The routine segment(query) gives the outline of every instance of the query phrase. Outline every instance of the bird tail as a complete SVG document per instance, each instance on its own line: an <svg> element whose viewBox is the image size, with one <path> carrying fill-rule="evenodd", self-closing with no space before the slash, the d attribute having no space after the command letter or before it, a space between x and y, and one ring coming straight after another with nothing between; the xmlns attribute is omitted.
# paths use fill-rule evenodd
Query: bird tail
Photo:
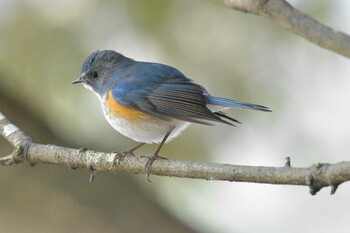
<svg viewBox="0 0 350 233"><path fill-rule="evenodd" d="M267 112L272 112L269 108L261 105L259 105L243 102L238 101L224 98L212 96L207 96L207 98L208 104L222 107L246 109L251 110L255 110Z"/></svg>

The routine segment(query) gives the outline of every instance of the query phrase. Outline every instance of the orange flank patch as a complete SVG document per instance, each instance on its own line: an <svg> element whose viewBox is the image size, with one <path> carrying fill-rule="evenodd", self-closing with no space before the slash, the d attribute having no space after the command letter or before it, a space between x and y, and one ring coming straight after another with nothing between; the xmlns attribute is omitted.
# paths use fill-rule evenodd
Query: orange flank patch
<svg viewBox="0 0 350 233"><path fill-rule="evenodd" d="M111 113L117 116L131 121L135 121L143 119L151 118L150 116L143 113L137 110L130 108L124 106L120 104L115 100L113 96L112 91L109 91L107 97L106 105L108 109L109 109Z"/></svg>

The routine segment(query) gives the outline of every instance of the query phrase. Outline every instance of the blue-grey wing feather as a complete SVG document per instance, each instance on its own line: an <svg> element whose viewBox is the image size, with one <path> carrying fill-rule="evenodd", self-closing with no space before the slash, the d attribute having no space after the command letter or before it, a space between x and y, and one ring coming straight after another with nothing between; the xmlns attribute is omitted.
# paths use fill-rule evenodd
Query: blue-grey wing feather
<svg viewBox="0 0 350 233"><path fill-rule="evenodd" d="M207 107L207 93L203 87L193 82L175 69L167 66L161 65L161 67L155 67L154 72L145 72L142 70L135 74L132 78L125 80L121 80L116 88L112 92L115 99L120 103L124 105L138 110L149 115L166 120L176 119L191 122L205 124L210 124L210 121L213 121L231 124L231 123L224 120L218 115L210 111ZM152 73L152 77L145 76Z"/></svg>

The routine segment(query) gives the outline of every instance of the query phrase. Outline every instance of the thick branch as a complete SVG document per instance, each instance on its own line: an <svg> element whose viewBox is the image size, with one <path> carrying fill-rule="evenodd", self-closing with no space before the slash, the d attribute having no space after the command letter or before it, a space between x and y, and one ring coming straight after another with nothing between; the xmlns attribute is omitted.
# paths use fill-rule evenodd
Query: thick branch
<svg viewBox="0 0 350 233"><path fill-rule="evenodd" d="M314 194L322 188L331 185L333 194L340 183L350 180L350 162L342 162L334 164L320 164L304 168L291 167L289 159L284 166L280 167L244 166L225 164L221 164L187 161L165 160L156 160L150 169L150 174L162 176L170 176L192 178L210 180L216 180L259 183L273 184L300 185L309 186L311 194ZM0 163L4 165L9 165L27 159L31 164L35 164L39 161L45 163L58 164L65 165L71 168L85 167L94 170L107 170L115 172L124 172L138 174L145 174L145 165L147 158L141 157L127 156L118 164L113 164L114 158L114 154L84 150L79 150L51 145L47 145L32 143L25 134L12 124L0 113L0 133L14 145L16 149L11 155L1 158Z"/></svg>
<svg viewBox="0 0 350 233"><path fill-rule="evenodd" d="M284 28L294 33L319 46L337 53L349 58L350 56L350 39L349 35L326 26L317 21L306 14L292 7L289 3L284 0L213 0L227 7L249 13L254 13L270 20Z"/></svg>

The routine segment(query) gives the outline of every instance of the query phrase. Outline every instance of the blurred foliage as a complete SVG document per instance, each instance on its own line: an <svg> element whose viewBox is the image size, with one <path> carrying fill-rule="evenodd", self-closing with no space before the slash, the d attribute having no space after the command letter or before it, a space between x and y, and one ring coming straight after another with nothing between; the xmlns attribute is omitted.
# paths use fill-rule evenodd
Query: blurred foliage
<svg viewBox="0 0 350 233"><path fill-rule="evenodd" d="M168 15L169 9L171 6L171 1L158 0L142 1L134 0L126 1L126 9L130 14L132 20L136 27L144 31L145 33L156 34L161 30L165 22Z"/></svg>

